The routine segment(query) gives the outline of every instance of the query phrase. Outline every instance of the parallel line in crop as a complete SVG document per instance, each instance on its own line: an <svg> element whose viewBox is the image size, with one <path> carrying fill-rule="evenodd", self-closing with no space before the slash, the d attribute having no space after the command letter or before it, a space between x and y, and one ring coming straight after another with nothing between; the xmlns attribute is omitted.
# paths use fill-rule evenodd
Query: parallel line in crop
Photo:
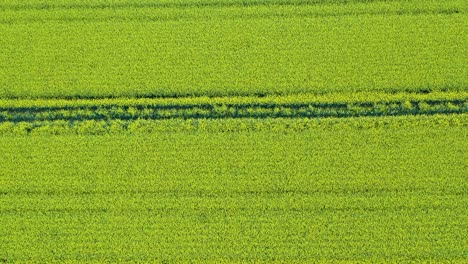
<svg viewBox="0 0 468 264"><path fill-rule="evenodd" d="M114 16L100 17L69 17L47 18L42 18L32 17L24 18L0 19L0 24L30 23L51 21L60 22L66 22L70 23L77 22L81 22L85 21L89 23L96 22L107 22L111 21L116 22L155 22L188 21L201 21L210 19L209 17L199 16L200 17L183 16L167 17L155 15L147 16L142 16L128 17L124 15L112 15ZM431 10L409 11L384 11L368 13L352 13L338 14L303 13L290 15L276 14L241 14L228 17L222 20L227 20L240 19L244 20L268 18L300 18L341 17L348 16L371 15L381 16L404 15L420 16L425 15L450 15L462 12L458 10L448 10Z"/></svg>
<svg viewBox="0 0 468 264"><path fill-rule="evenodd" d="M191 190L179 190L176 188L172 188L156 190L90 190L83 191L81 190L55 190L33 189L24 190L20 189L16 190L5 189L5 188L0 189L0 197L9 195L13 196L59 196L63 195L78 196L107 195L133 195L137 194L155 196L153 195L176 197L201 197L205 196L221 198L227 198L233 195L252 196L257 196L272 197L278 195L283 195L292 194L308 196L313 195L334 195L338 194L357 195L364 195L368 194L377 195L397 195L401 192L411 193L424 192L429 195L436 195L441 194L439 190L428 190L422 187L400 187L400 188L380 186L366 189L359 189L340 187L329 189L325 189L318 187L316 189L302 190L292 190L288 189L276 190L233 190L228 194L221 190L212 190L208 192L204 190L195 191ZM454 190L444 193L444 195L464 195L465 193L459 190Z"/></svg>
<svg viewBox="0 0 468 264"><path fill-rule="evenodd" d="M290 133L310 131L346 129L362 130L383 129L404 129L422 126L426 128L468 127L468 113L460 114L412 115L403 116L357 117L337 118L333 117L327 118L256 118L188 119L172 119L150 120L146 119L128 120L115 119L107 120L53 120L25 122L0 122L0 136L45 135L103 135L136 134L142 135L156 133L168 134L208 132L212 133L239 132L243 133L258 132L281 133Z"/></svg>
<svg viewBox="0 0 468 264"><path fill-rule="evenodd" d="M103 3L98 1L82 3L77 2L63 3L44 2L42 3L26 3L0 4L0 10L12 10L16 11L25 10L34 10L79 9L113 9L146 8L183 8L194 7L198 8L205 7L231 7L236 6L240 7L257 6L287 6L291 5L298 6L307 5L330 4L366 3L375 2L396 2L400 0L394 0L390 1L386 0L306 0L254 0L242 1L238 0L212 1L165 1L153 2L149 1L139 2L129 2L125 1L121 2L111 2Z"/></svg>
<svg viewBox="0 0 468 264"><path fill-rule="evenodd" d="M125 120L148 119L152 120L180 118L187 119L226 118L299 118L385 116L415 115L454 114L468 113L468 101L465 97L456 99L440 100L431 99L421 100L408 100L377 102L360 101L350 102L316 102L312 101L294 102L228 102L219 103L213 102L178 104L114 104L100 105L98 100L95 105L74 105L72 100L68 105L56 106L46 104L41 106L15 106L3 107L0 103L0 122L26 122L63 120L72 121L95 120L109 120L116 119Z"/></svg>
<svg viewBox="0 0 468 264"><path fill-rule="evenodd" d="M29 23L50 21L71 22L81 22L85 21L89 23L105 21L122 22L142 21L146 22L167 21L181 21L218 20L277 18L308 18L358 16L366 15L381 16L409 15L413 16L430 15L451 15L461 13L466 13L466 8L458 2L453 1L442 3L428 3L420 6L416 3L408 2L397 5L387 2L377 2L364 7L352 2L347 5L328 4L322 5L312 5L291 3L260 5L248 7L235 5L198 6L176 7L154 4L132 4L96 5L39 5L46 10L30 8L21 9L18 5L13 9L0 5L0 24Z"/></svg>

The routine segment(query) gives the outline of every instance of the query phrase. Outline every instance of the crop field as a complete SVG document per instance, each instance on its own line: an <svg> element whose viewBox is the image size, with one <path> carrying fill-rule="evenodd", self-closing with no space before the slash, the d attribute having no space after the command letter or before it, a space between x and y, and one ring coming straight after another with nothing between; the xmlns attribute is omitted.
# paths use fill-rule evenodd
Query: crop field
<svg viewBox="0 0 468 264"><path fill-rule="evenodd" d="M369 91L427 91L466 90L468 86L466 46L468 39L467 5L465 0L338 1L302 0L175 0L113 1L91 0L34 1L2 0L0 4L0 66L0 96L8 98L75 97L151 97L248 95Z"/></svg>
<svg viewBox="0 0 468 264"><path fill-rule="evenodd" d="M27 0L0 0L0 263L408 263L468 263L468 87L468 4L463 0Z"/></svg>

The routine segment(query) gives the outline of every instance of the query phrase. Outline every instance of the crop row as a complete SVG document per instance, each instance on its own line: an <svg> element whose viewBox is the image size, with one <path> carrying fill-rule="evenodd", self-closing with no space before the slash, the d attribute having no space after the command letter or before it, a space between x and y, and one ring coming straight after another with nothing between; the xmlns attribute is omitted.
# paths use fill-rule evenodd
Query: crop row
<svg viewBox="0 0 468 264"><path fill-rule="evenodd" d="M113 107L145 106L154 107L160 106L166 108L181 108L185 105L199 106L206 105L233 105L237 106L244 105L286 105L309 104L321 104L325 105L333 103L340 104L357 104L365 102L373 104L378 103L405 102L405 101L416 102L425 101L429 102L444 101L468 101L468 90L453 92L440 92L427 90L418 92L399 92L395 93L377 92L337 92L289 94L271 95L261 93L250 96L228 96L220 97L206 96L166 97L139 97L135 98L123 97L90 97L86 95L81 95L79 99L73 97L65 96L58 98L50 98L28 99L24 98L16 99L0 99L0 109L32 108L43 109L89 108L100 106L108 108Z"/></svg>
<svg viewBox="0 0 468 264"><path fill-rule="evenodd" d="M182 119L148 120L141 119L135 120L101 120L67 121L63 120L49 121L19 122L0 122L0 135L8 135L12 136L23 135L107 135L130 134L177 133L181 132L190 133L207 132L211 133L226 132L263 132L284 133L301 132L315 130L360 129L366 130L373 129L399 129L419 127L431 128L464 127L468 126L468 114L439 115L396 116L376 117L325 118L269 118L261 119L251 118L235 119L231 118L219 119Z"/></svg>
<svg viewBox="0 0 468 264"><path fill-rule="evenodd" d="M369 3L382 2L382 0L156 0L141 0L137 1L127 0L113 0L109 1L89 0L85 1L69 0L28 0L19 2L12 0L5 0L0 3L0 10L31 10L68 9L89 9L94 8L99 9L110 8L114 9L123 8L133 9L138 8L165 8L198 7L206 7L247 6L270 5L307 5L330 4L336 4ZM406 0L404 1L398 0L385 1L387 2L418 3L418 0ZM425 0L425 4L432 2Z"/></svg>
<svg viewBox="0 0 468 264"><path fill-rule="evenodd" d="M215 104L204 103L200 104L180 104L170 105L160 104L147 105L143 104L121 105L100 105L49 107L16 107L0 108L0 122L26 122L62 120L73 121L96 120L111 120L116 119L125 120L148 119L153 120L179 118L187 119L228 118L304 118L329 117L389 116L406 115L468 113L468 101L460 99L451 100L396 101L380 102L355 102L351 103L329 102L310 102L282 104L266 103L251 103L241 104L237 103Z"/></svg>
<svg viewBox="0 0 468 264"><path fill-rule="evenodd" d="M35 5L0 5L0 23L11 24L15 23L55 21L59 20L64 22L81 21L93 22L110 20L115 21L170 21L193 20L234 19L247 19L279 17L319 17L357 15L402 15L445 14L466 13L467 9L460 0L453 0L441 2L429 1L424 4L413 1L396 2L380 1L365 5L352 3L345 5L334 4L307 5L309 1L272 1L264 2L248 1L244 2L236 1L231 4L211 3L195 6L205 8L182 8L159 2L151 3L110 4L110 3L92 5L92 4L81 5L76 3L68 5L39 4ZM47 10L52 9L48 13L40 10ZM245 8L247 5L256 7Z"/></svg>

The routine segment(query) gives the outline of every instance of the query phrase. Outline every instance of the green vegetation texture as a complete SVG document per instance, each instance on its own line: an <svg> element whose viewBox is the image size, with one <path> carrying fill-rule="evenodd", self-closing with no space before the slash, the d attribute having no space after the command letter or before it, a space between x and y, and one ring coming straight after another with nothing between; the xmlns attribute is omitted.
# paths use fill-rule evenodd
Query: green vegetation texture
<svg viewBox="0 0 468 264"><path fill-rule="evenodd" d="M55 99L43 100L0 100L0 122L36 122L61 120L70 122L90 120L110 122L114 120L156 120L180 118L187 119L254 118L313 118L336 117L389 116L418 115L453 114L468 113L467 93L461 92L457 93L403 94L354 94L350 95L342 94L321 96L304 94L300 95L256 97L240 97L208 98L198 97L167 99L136 99L132 98L81 100L59 100Z"/></svg>
<svg viewBox="0 0 468 264"><path fill-rule="evenodd" d="M405 127L364 129L353 127L338 127L297 132L292 130L280 131L221 132L183 131L171 133L140 133L136 135L92 136L69 135L61 136L5 136L0 138L0 152L3 158L0 179L0 259L12 261L115 261L208 262L317 262L359 261L368 262L395 261L466 262L468 244L464 233L468 227L467 202L467 128L441 123L434 128L413 121Z"/></svg>
<svg viewBox="0 0 468 264"><path fill-rule="evenodd" d="M351 263L468 263L468 52L468 5L466 0L69 0L0 0L0 263Z"/></svg>
<svg viewBox="0 0 468 264"><path fill-rule="evenodd" d="M467 5L465 0L355 1L232 0L152 1L71 1L15 1L7 0L0 3L0 97L8 98L142 96L172 97L179 96L278 94L341 91L459 91L468 89L466 45L468 41Z"/></svg>

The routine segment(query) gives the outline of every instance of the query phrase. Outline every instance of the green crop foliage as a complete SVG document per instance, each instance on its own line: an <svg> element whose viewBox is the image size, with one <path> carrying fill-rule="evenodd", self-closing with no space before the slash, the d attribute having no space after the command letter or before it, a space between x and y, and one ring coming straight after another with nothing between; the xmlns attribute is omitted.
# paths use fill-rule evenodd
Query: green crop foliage
<svg viewBox="0 0 468 264"><path fill-rule="evenodd" d="M423 0L403 1L332 1L245 0L209 1L205 0L183 1L76 1L2 1L0 7L0 97L15 98L65 97L156 96L285 94L310 92L401 91L466 91L468 71L465 45L468 41L467 4L462 0L432 1Z"/></svg>
<svg viewBox="0 0 468 264"><path fill-rule="evenodd" d="M468 113L466 105L468 96L466 92L440 92L424 94L416 93L403 93L391 94L375 93L356 93L352 94L340 93L330 93L323 95L309 94L257 97L253 96L239 97L195 97L163 99L135 98L66 100L57 99L35 100L19 99L0 100L0 121L7 122L27 122L65 120L71 121L102 120L106 121L117 120L134 120L138 119L153 120L180 118L188 119L231 118L273 118L277 117L300 118L345 117L374 116L425 115L441 114Z"/></svg>
<svg viewBox="0 0 468 264"><path fill-rule="evenodd" d="M94 135L144 135L150 133L172 133L185 132L189 133L208 132L212 133L227 132L272 132L291 133L321 130L329 130L351 128L367 130L378 129L405 129L417 126L424 126L428 128L457 127L462 128L468 126L468 114L438 115L432 115L371 117L329 118L245 118L199 119L198 118L149 120L145 119L129 120L114 119L110 120L90 120L74 121L60 120L25 122L0 122L0 136L17 136L28 135L32 136L51 135L79 135L83 136Z"/></svg>
<svg viewBox="0 0 468 264"><path fill-rule="evenodd" d="M137 135L91 136L72 135L56 136L5 136L0 138L1 167L0 177L0 258L7 261L76 262L100 261L235 262L334 262L347 260L372 262L393 261L463 262L466 258L467 198L466 193L467 129L461 127L441 125L437 128L416 124L405 128L360 129L355 127L341 127L284 133L258 131L222 133L203 132L143 133Z"/></svg>
<svg viewBox="0 0 468 264"><path fill-rule="evenodd" d="M468 263L468 192L468 56L468 6L465 0L24 0L0 0L0 263Z"/></svg>

